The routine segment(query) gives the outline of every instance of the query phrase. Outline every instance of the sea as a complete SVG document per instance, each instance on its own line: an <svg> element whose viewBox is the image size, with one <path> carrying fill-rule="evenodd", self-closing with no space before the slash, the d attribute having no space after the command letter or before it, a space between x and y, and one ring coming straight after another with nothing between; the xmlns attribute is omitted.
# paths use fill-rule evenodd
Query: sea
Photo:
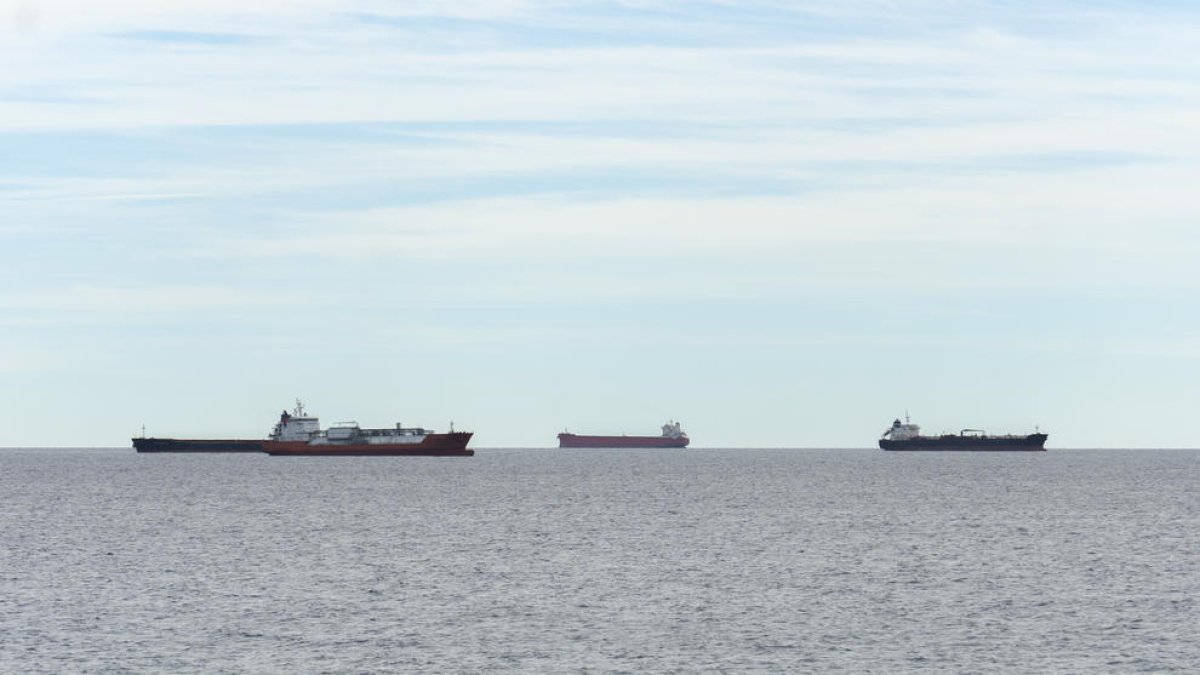
<svg viewBox="0 0 1200 675"><path fill-rule="evenodd" d="M0 449L0 673L1116 673L1200 672L1200 450L1053 450L1043 453L888 453L877 450L722 449L650 450L479 449L472 458L272 457L258 454L142 454L126 449Z"/></svg>

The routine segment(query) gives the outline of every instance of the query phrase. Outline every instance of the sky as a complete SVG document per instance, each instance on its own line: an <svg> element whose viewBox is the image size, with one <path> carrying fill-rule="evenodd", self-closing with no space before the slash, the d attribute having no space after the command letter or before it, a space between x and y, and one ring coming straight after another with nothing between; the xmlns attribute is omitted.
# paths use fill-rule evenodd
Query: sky
<svg viewBox="0 0 1200 675"><path fill-rule="evenodd" d="M0 0L0 446L127 446L132 435L259 438L298 397L324 421L474 430L476 447L550 447L557 432L655 434L666 419L680 420L696 447L870 447L893 419L907 413L929 433L978 427L993 432L1048 432L1048 447L1196 447L1193 412L1200 400L1200 65L1200 6L1184 1L798 0L458 1L284 0Z"/></svg>

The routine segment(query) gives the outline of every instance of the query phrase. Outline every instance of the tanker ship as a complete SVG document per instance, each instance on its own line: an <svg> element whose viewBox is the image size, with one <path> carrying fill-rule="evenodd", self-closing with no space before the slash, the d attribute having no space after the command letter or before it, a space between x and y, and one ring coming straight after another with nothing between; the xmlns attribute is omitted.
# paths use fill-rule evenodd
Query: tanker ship
<svg viewBox="0 0 1200 675"><path fill-rule="evenodd" d="M624 435L614 436L592 435L579 435L567 432L558 434L559 448L685 448L691 441L678 422L670 421L662 427L662 434L658 436L634 436Z"/></svg>
<svg viewBox="0 0 1200 675"><path fill-rule="evenodd" d="M904 424L897 418L890 428L885 431L879 441L880 448L889 451L1043 451L1048 435L1040 432L1024 435L1007 434L1003 435L988 435L982 430L964 429L958 434L944 434L936 436L921 436L919 425L910 423L906 415Z"/></svg>
<svg viewBox="0 0 1200 675"><path fill-rule="evenodd" d="M473 434L469 432L455 432L452 424L450 433L439 433L421 428L406 428L397 423L394 428L364 429L354 422L339 423L325 430L320 430L319 419L306 413L301 402L297 401L295 409L290 413L285 410L267 440L261 443L261 449L271 455L374 456L474 456L474 451L466 447Z"/></svg>

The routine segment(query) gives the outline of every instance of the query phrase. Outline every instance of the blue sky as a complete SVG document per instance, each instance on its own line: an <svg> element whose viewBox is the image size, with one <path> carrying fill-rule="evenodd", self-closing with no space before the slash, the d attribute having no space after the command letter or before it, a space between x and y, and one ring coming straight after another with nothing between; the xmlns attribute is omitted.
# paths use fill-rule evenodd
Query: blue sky
<svg viewBox="0 0 1200 675"><path fill-rule="evenodd" d="M0 330L0 402L7 421L0 445L125 445L144 423L149 434L263 436L279 410L301 396L325 421L473 428L477 446L550 446L557 431L652 432L667 418L681 419L697 446L867 447L905 409L928 430L1048 430L1052 447L1195 446L1189 423L1200 393L1200 230L1200 66L1194 57L1200 10L1185 2L842 1L636 2L307 2L7 0L0 7Z"/></svg>

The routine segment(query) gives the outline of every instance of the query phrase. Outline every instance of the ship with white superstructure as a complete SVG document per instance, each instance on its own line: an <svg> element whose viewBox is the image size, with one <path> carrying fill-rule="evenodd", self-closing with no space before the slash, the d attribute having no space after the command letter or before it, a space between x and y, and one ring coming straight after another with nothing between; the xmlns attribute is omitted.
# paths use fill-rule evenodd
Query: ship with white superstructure
<svg viewBox="0 0 1200 675"><path fill-rule="evenodd" d="M297 401L293 412L283 411L268 439L262 445L262 450L272 455L378 456L472 456L475 452L467 447L473 432L454 431L452 424L450 432L440 433L419 427L404 427L398 423L392 428L362 428L355 422L342 422L322 431L318 417L307 414L301 402Z"/></svg>
<svg viewBox="0 0 1200 675"><path fill-rule="evenodd" d="M565 431L558 434L559 448L685 448L690 442L688 435L683 431L679 422L669 421L661 427L662 432L660 436L602 435L580 435Z"/></svg>
<svg viewBox="0 0 1200 675"><path fill-rule="evenodd" d="M906 414L904 423L897 418L883 434L878 442L881 449L889 451L1043 451L1048 435L1037 430L1032 434L1014 434L990 435L982 430L974 429L963 429L957 434L943 434L935 436L926 436L921 434L919 425L911 423Z"/></svg>

